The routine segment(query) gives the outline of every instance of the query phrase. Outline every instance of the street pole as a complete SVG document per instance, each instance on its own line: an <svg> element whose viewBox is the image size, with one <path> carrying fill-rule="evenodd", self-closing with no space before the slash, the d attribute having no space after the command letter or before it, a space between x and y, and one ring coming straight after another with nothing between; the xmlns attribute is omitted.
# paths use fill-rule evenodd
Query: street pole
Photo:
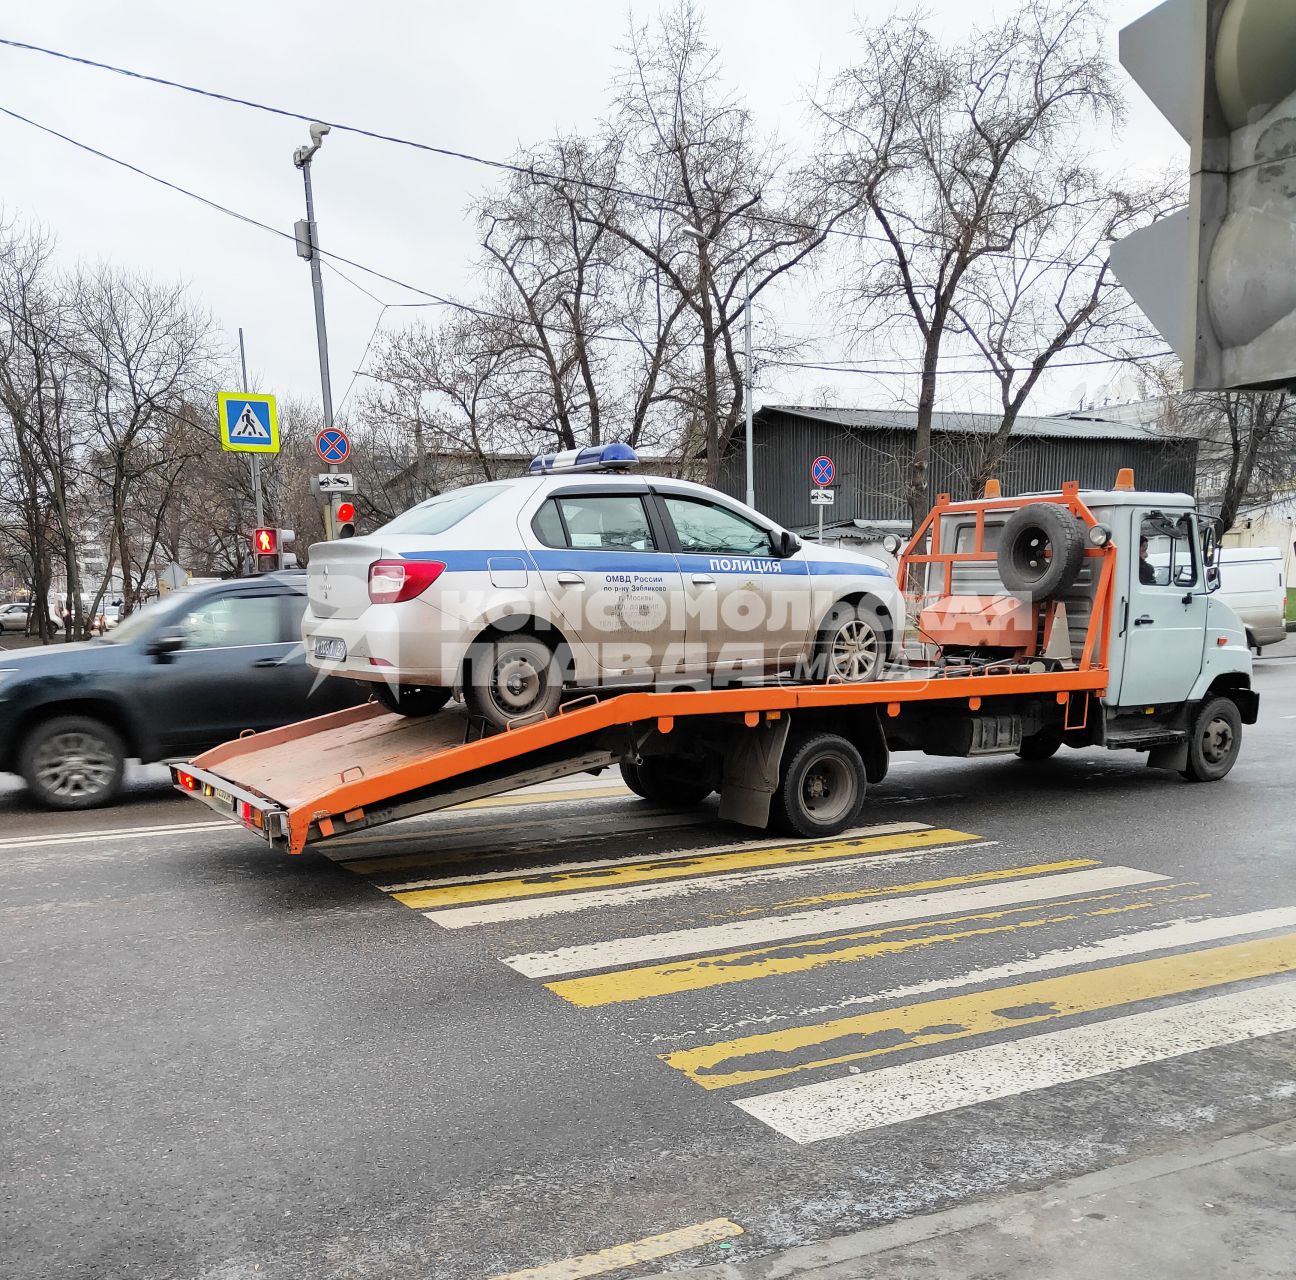
<svg viewBox="0 0 1296 1280"><path fill-rule="evenodd" d="M315 314L324 424L326 430L334 426L321 267L319 257L319 239L315 220L311 176L311 161L329 130L328 125L312 124L310 128L311 145L298 148L294 153L294 163L303 173L306 210L304 246L300 229L297 238L299 256L307 257L310 265ZM324 508L325 540L334 540L333 506L329 502ZM338 466L329 464L328 471L335 474Z"/></svg>
<svg viewBox="0 0 1296 1280"><path fill-rule="evenodd" d="M261 461L259 453L253 452L249 454L254 499L256 524L258 528L264 526L264 508L261 471ZM247 369L243 330L241 326L238 331L239 350L242 382L241 389L246 394L250 391Z"/></svg>
<svg viewBox="0 0 1296 1280"><path fill-rule="evenodd" d="M754 510L756 505L754 479L753 426L753 409L754 379L752 361L752 327L749 267L744 267L745 316L744 326L745 340L745 368L747 385L744 393L745 412L746 503Z"/></svg>

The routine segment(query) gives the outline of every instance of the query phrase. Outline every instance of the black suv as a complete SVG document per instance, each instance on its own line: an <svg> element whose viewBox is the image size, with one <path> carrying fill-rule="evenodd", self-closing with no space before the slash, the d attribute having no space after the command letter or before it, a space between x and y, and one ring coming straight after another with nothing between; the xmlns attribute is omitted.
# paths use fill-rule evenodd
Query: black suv
<svg viewBox="0 0 1296 1280"><path fill-rule="evenodd" d="M128 618L100 640L0 653L0 771L20 773L38 802L57 809L85 809L110 803L120 791L127 757L150 761L189 756L250 730L261 731L350 706L367 698L369 689L353 681L319 678L305 663L299 627L306 602L306 575L287 573L197 587L163 597Z"/></svg>

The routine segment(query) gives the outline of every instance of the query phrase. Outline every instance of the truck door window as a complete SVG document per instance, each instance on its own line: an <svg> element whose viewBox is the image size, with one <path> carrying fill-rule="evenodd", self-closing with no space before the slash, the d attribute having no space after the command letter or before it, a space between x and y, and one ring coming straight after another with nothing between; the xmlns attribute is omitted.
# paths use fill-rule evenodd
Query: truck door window
<svg viewBox="0 0 1296 1280"><path fill-rule="evenodd" d="M1161 587L1177 590L1193 589L1199 585L1199 571L1190 517L1184 515L1176 516L1154 511L1143 514L1140 524L1138 579L1140 585L1146 587Z"/></svg>

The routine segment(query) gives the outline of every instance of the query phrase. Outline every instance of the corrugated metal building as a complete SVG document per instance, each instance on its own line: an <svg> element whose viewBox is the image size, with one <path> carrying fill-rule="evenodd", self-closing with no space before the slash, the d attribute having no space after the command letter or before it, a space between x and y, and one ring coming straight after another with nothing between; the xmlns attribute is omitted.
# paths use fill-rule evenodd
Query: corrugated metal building
<svg viewBox="0 0 1296 1280"><path fill-rule="evenodd" d="M788 528L810 528L817 520L817 509L810 505L810 462L824 453L836 464L835 505L824 510L825 522L858 519L877 521L907 520L906 490L917 414L903 411L767 406L755 413L753 427L757 508ZM1077 417L1019 418L998 474L1005 494L1055 489L1069 479L1091 488L1110 488L1120 467L1133 467L1140 489L1193 493L1195 480L1197 441L1163 434L1148 426ZM930 492L969 498L981 441L999 426L997 414L936 413L933 423ZM721 488L742 499L745 488L745 448L741 428L722 467Z"/></svg>

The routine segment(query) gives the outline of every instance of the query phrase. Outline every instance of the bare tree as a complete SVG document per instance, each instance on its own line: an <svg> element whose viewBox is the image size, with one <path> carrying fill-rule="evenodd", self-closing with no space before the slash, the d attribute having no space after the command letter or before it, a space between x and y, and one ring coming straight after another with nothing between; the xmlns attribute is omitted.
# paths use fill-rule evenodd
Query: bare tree
<svg viewBox="0 0 1296 1280"><path fill-rule="evenodd" d="M1000 25L976 31L955 48L941 48L920 17L897 18L862 31L866 60L840 73L817 105L824 121L825 177L841 202L853 211L852 226L863 236L846 295L856 309L857 336L873 339L907 333L916 339L921 355L916 438L906 492L913 520L919 522L929 508L928 471L940 356L948 335L963 331L958 311L978 269L995 256L1020 261L1043 228L1058 228L1073 197L1077 134L1085 124L1117 119L1121 108L1101 46L1102 26L1091 0L1028 0Z"/></svg>

